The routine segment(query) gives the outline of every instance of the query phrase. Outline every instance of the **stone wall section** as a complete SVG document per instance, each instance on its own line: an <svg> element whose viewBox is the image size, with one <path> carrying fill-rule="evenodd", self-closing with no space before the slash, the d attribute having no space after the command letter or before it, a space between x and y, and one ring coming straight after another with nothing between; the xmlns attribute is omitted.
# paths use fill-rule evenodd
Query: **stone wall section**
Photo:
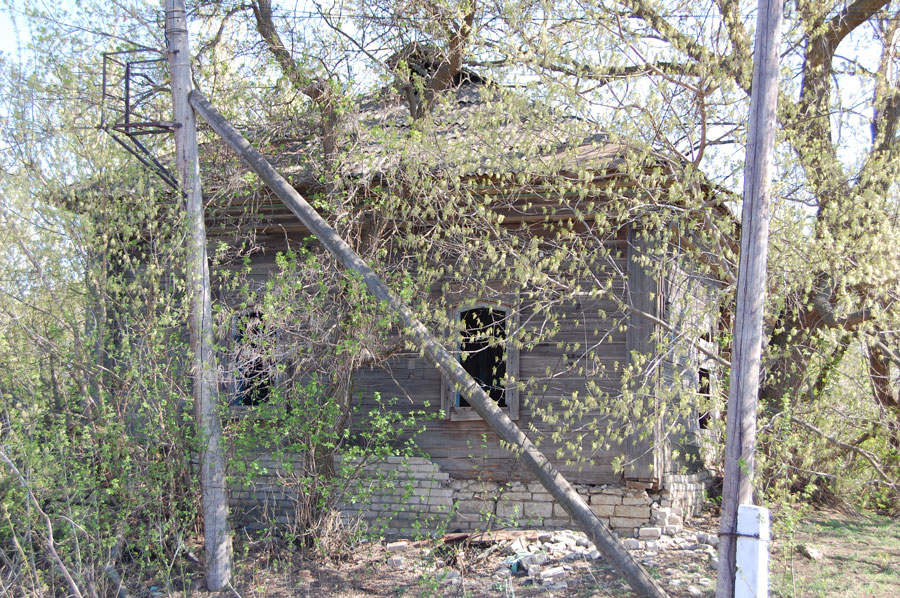
<svg viewBox="0 0 900 598"><path fill-rule="evenodd" d="M436 463L424 458L387 457L384 461L360 467L356 477L357 481L349 490L345 502L339 506L343 518L349 525L361 520L371 529L390 535L405 535L426 534L431 530L439 528L452 511L453 499L449 475L440 471ZM288 468L266 456L255 456L258 467L251 484L229 483L229 504L235 524L253 530L263 529L272 525L287 526L294 520L296 509L301 500L296 485L291 482L291 471L297 471L301 461L295 458Z"/></svg>
<svg viewBox="0 0 900 598"><path fill-rule="evenodd" d="M293 520L298 501L297 493L291 482L292 471L299 471L303 461L298 457L290 459L288 463L275 461L270 455L261 454L251 456L255 463L251 484L240 480L229 480L229 506L232 517L233 524L255 530L271 527L273 522L279 526L288 526Z"/></svg>
<svg viewBox="0 0 900 598"><path fill-rule="evenodd" d="M503 483L475 480L453 480L429 459L390 457L385 460L362 468L354 496L341 505L341 514L348 523L362 522L371 529L387 536L409 536L448 532L518 527L559 529L573 527L572 521L541 484L517 482ZM665 476L662 490L609 485L574 485L577 491L594 512L615 532L624 537L655 539L663 534L674 535L682 529L685 520L699 514L710 478L708 472ZM275 463L267 463L266 474L258 476L252 488L232 488L229 501L237 523L252 528L262 528L267 521L282 525L290 522L297 499L286 487Z"/></svg>
<svg viewBox="0 0 900 598"><path fill-rule="evenodd" d="M401 536L430 535L445 522L452 511L453 497L449 474L442 472L437 464L427 459L418 457L388 457L385 461L369 465L361 469L360 481L369 485L358 498L357 505L349 502L340 506L343 518L350 523L357 520L364 522L368 528L382 533L387 536Z"/></svg>

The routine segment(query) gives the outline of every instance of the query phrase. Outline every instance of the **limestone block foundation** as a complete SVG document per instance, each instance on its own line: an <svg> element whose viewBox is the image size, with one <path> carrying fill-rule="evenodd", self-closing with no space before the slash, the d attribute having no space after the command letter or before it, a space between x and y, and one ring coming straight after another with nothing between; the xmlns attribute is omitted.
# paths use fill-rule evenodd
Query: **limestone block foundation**
<svg viewBox="0 0 900 598"><path fill-rule="evenodd" d="M355 498L340 505L341 515L347 522L360 522L377 532L391 537L503 528L572 528L574 523L540 483L453 480L432 461L421 457L410 458L390 457L383 461L360 468ZM681 530L685 520L699 514L710 478L707 472L665 476L662 488L657 490L611 485L574 485L577 491L598 517L622 537L656 538L663 534L674 534ZM251 488L231 487L230 503L236 524L253 528L290 523L298 499L282 481L277 464L268 462L265 475L258 476Z"/></svg>

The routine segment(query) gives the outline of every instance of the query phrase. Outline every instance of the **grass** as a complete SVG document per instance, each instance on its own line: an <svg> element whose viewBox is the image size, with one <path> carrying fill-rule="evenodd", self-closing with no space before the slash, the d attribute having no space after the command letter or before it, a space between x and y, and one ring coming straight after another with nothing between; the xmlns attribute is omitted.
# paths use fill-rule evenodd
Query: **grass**
<svg viewBox="0 0 900 598"><path fill-rule="evenodd" d="M813 513L800 524L793 538L785 538L776 542L770 572L771 595L788 598L820 598L829 597L856 598L895 598L900 596L900 522L873 515L857 518L850 518L837 514ZM803 545L820 550L823 555L820 560L814 561L801 554L796 548Z"/></svg>

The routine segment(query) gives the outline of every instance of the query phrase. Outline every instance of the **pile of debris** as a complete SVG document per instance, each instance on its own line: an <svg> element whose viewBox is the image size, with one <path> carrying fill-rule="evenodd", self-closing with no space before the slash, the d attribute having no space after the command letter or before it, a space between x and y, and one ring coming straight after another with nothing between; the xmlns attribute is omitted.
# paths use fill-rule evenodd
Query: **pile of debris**
<svg viewBox="0 0 900 598"><path fill-rule="evenodd" d="M550 590L568 589L567 579L572 580L586 567L603 560L603 556L590 542L584 533L570 530L500 530L492 532L447 534L435 545L425 548L427 542L396 541L384 545L389 555L388 564L395 569L408 566L403 554L413 547L424 548L424 555L431 555L426 573L432 574L446 583L454 585L461 582L461 573L466 574L491 560L490 570L496 580L517 578L522 585L541 586ZM645 568L658 568L664 575L666 584L673 587L682 586L688 595L702 595L702 588L709 588L718 565L717 554L718 537L714 534L682 528L676 533L663 527L661 534L637 532L638 538L624 538L623 544ZM692 568L668 566L676 554L683 563L694 563ZM464 564L458 560L464 551L466 555Z"/></svg>
<svg viewBox="0 0 900 598"><path fill-rule="evenodd" d="M572 570L571 566L564 563L574 561L594 561L602 558L601 553L594 548L584 533L564 530L553 532L540 532L530 536L526 534L506 543L502 550L507 556L502 563L508 567L511 574L525 573L532 583L539 584L552 589L564 589L568 586L564 579L568 571Z"/></svg>

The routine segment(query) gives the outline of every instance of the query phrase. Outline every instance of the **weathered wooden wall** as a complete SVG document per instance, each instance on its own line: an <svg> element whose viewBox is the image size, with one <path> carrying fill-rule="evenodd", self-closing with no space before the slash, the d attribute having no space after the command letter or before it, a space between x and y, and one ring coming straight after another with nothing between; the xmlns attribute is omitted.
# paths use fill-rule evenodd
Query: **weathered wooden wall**
<svg viewBox="0 0 900 598"><path fill-rule="evenodd" d="M714 353L718 352L715 340L719 321L723 283L699 268L688 260L685 254L673 249L668 252L668 265L663 283L664 303L663 319L674 329L660 331L660 358L661 385L659 392L664 408L659 435L660 443L663 448L661 466L665 473L697 472L703 469L702 445L706 438L699 425L699 369L704 368L710 373L711 395L722 391L721 367L698 347Z"/></svg>
<svg viewBox="0 0 900 598"><path fill-rule="evenodd" d="M591 282L581 293L553 306L552 313L562 323L557 333L519 351L518 377L520 390L518 425L532 437L572 483L592 484L622 483L624 474L614 471L613 460L626 458L625 478L661 483L663 474L673 470L662 442L669 429L667 422L649 421L651 433L643 436L637 431L626 436L624 444L605 443L603 433L606 399L602 392L616 397L621 391L622 368L631 362L633 352L651 353L669 340L651 320L622 308L624 301L657 318L678 320L683 315L672 312L672 306L707 301L708 285L683 268L663 282L640 263L640 256L650 248L634 231L624 230L618 239L607 242L611 257L599 273L599 282L612 277L611 296L590 297ZM366 414L380 407L374 397L398 398L393 408L402 414L422 410L435 416L416 440L419 447L455 479L530 480L530 476L481 420L452 421L440 415L442 380L437 370L416 353L398 352L378 367L363 367L356 373L354 393L360 409L354 416L354 427L365 426ZM255 240L259 249L250 254L248 281L253 286L261 286L278 270L275 259L278 252L304 244L302 231L271 231ZM666 394L661 387L674 385L677 372L689 371L684 355L674 352L658 362L639 395L651 417L666 414L665 406L657 403ZM563 416L574 396L581 400L597 394L598 407L567 423L575 431L581 426L590 429L578 446L572 444L577 432L554 441L552 437L558 424L545 422L547 411ZM533 303L521 302L514 306L526 332L540 329L546 316L535 316ZM480 301L483 297L469 296L457 289L454 297L443 297L448 304ZM217 299L234 305L238 296L220 288ZM571 462L574 454L580 458L578 463Z"/></svg>
<svg viewBox="0 0 900 598"><path fill-rule="evenodd" d="M590 434L577 446L572 445L576 433L569 434L565 440L550 439L558 426L538 414L550 411L565 418L566 402L577 396L580 401L599 390L614 394L620 390L620 369L626 358L624 320L621 304L625 284L617 272L625 271L625 256L612 241L614 254L602 277L614 277L611 297L590 297L589 287L567 301L553 306L550 314L561 323L557 333L519 351L519 427L527 432L573 483L616 483L622 480L611 464L621 451L615 447L606 448L591 446L597 437ZM417 444L455 479L530 480L530 476L511 453L500 445L495 435L480 420L454 421L440 416L441 376L427 361L412 353L401 353L390 359L383 367L359 370L356 381L363 412L375 407L372 397L377 393L384 397L398 397L397 409L404 411L425 410L435 414L436 419L428 423L426 431L417 437ZM526 332L534 332L543 326L547 316L535 314L533 304L523 302L516 306L518 319ZM604 416L602 407L579 416L566 424L576 431L583 424L595 429L601 428L591 420ZM478 302L478 296L466 300L450 299L451 303ZM597 400L604 405L606 397L600 395ZM580 463L569 463L576 455Z"/></svg>

